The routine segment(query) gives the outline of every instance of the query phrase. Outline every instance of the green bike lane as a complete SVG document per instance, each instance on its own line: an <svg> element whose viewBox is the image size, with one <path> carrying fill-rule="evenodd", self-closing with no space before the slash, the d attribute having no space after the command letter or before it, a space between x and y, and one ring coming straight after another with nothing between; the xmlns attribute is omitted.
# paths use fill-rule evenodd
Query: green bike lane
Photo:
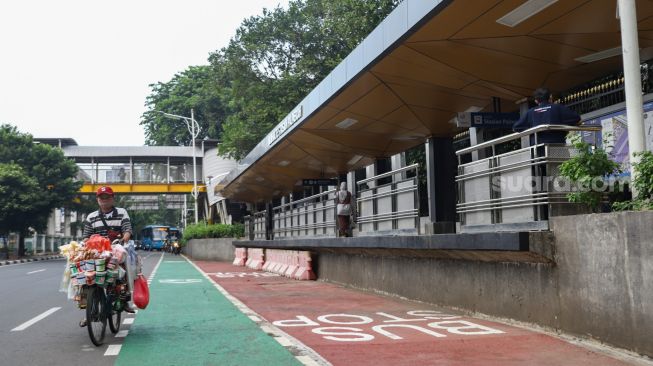
<svg viewBox="0 0 653 366"><path fill-rule="evenodd" d="M292 353L280 344L237 308L215 288L213 284L188 262L181 257L166 255L160 264L150 286L150 302L147 309L139 311L122 346L115 365L282 365L301 365Z"/></svg>

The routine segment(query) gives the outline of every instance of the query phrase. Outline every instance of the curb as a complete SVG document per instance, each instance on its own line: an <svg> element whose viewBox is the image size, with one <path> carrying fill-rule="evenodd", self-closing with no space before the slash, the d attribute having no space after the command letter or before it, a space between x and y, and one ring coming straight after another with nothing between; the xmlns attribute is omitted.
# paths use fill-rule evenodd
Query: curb
<svg viewBox="0 0 653 366"><path fill-rule="evenodd" d="M0 266L12 265L17 264L32 262L49 260L60 259L64 258L64 256L58 255L51 255L53 256L38 257L34 258L30 258L11 260L4 260L0 261Z"/></svg>

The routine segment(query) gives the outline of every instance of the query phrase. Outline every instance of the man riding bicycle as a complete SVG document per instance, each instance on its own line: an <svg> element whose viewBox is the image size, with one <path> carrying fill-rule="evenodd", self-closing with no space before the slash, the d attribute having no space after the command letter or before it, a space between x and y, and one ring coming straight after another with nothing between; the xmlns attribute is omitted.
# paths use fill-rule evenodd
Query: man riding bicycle
<svg viewBox="0 0 653 366"><path fill-rule="evenodd" d="M124 208L114 207L114 193L111 187L107 186L102 186L96 192L96 196L99 207L100 208L87 216L84 222L83 235L85 241L95 233L108 238L112 242L119 238L123 243L127 243L130 239L132 234L132 228L129 215ZM135 313L134 308L127 303L123 311L130 313ZM86 325L86 318L79 323L82 327ZM129 289L133 288L130 283Z"/></svg>

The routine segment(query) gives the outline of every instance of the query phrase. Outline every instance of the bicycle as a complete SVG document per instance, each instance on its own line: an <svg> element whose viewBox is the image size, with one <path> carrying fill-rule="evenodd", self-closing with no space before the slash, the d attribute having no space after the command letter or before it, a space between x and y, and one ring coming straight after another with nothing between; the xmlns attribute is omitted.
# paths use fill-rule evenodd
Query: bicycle
<svg viewBox="0 0 653 366"><path fill-rule="evenodd" d="M109 325L110 331L114 334L118 333L121 323L122 313L128 300L127 293L126 284L121 283L117 283L106 288L96 285L83 285L82 290L86 295L86 324L91 341L96 346L102 346L105 337L107 322Z"/></svg>

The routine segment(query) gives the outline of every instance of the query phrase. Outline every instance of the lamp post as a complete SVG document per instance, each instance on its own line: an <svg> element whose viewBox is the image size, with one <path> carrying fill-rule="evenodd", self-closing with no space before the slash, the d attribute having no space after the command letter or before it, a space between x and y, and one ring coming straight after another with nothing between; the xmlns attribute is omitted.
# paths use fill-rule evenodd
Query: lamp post
<svg viewBox="0 0 653 366"><path fill-rule="evenodd" d="M193 188L191 193L194 199L194 212L195 224L199 223L198 222L198 204L197 200L199 192L198 191L196 175L197 175L196 158L195 140L199 133L199 126L197 122L194 118L194 111L195 110L191 109L191 117L189 118L184 116L176 115L158 111L160 113L169 118L183 120L186 124L188 130L191 135L192 139L193 165Z"/></svg>

